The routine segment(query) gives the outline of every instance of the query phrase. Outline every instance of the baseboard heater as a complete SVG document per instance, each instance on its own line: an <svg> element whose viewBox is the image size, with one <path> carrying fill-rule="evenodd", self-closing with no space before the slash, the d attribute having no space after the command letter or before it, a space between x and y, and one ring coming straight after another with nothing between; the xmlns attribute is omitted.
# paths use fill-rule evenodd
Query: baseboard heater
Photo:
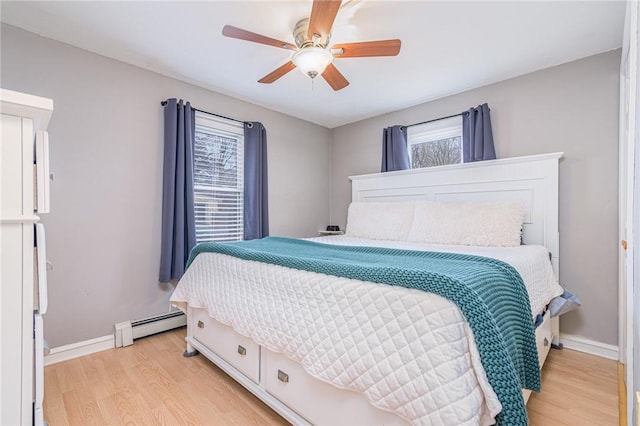
<svg viewBox="0 0 640 426"><path fill-rule="evenodd" d="M169 313L133 321L127 321L115 324L115 347L122 347L132 345L134 340L151 335L185 326L187 323L186 317L183 312L179 311Z"/></svg>

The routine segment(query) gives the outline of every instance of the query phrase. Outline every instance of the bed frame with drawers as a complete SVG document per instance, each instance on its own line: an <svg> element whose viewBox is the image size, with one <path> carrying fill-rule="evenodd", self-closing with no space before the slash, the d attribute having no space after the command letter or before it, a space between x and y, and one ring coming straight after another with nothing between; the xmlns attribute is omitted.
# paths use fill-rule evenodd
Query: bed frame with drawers
<svg viewBox="0 0 640 426"><path fill-rule="evenodd" d="M548 248L555 273L559 276L558 188L558 165L562 152L422 169L352 176L352 200L361 202L421 199L450 202L473 201L520 201L527 207L523 233L523 243L542 245ZM309 375L298 363L258 345L251 339L237 333L230 327L222 324L209 317L204 309L188 307L187 355L201 353L290 422L294 424L343 424L346 420L350 424L402 424L407 423L394 414L371 406L362 394L334 387ZM536 330L536 339L541 367L544 362L552 343L559 344L559 318L550 318L547 311L542 324ZM531 391L524 390L526 402Z"/></svg>

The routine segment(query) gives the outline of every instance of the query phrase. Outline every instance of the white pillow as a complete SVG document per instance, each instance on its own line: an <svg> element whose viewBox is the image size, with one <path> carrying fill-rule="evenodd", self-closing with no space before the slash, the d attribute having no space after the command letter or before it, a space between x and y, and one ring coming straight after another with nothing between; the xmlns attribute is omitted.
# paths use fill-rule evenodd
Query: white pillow
<svg viewBox="0 0 640 426"><path fill-rule="evenodd" d="M491 202L447 203L424 201L416 201L413 223L407 241L428 243L479 246L511 247L520 245L522 225L524 221L525 211L522 203L514 202Z"/></svg>
<svg viewBox="0 0 640 426"><path fill-rule="evenodd" d="M404 201L402 202L354 202L350 204L348 211L348 217L346 230L346 234L355 237L382 240L394 240L405 241L411 228L414 212L414 201Z"/></svg>

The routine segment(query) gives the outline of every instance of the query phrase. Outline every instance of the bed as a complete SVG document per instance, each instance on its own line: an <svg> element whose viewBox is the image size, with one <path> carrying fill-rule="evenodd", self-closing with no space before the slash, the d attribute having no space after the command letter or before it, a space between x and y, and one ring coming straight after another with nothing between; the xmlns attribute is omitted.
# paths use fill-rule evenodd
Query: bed
<svg viewBox="0 0 640 426"><path fill-rule="evenodd" d="M496 373L483 367L487 345L474 338L474 322L468 322L454 303L437 295L412 288L398 287L258 261L251 257L243 259L220 253L200 253L191 263L170 301L188 314L187 353L200 352L293 424L493 424L509 401L501 401L488 379ZM543 322L534 330L535 345L524 352L535 352L542 366L552 342L558 343L558 318L550 318L544 306L562 291L554 277L558 275L558 161L562 154L558 153L433 168L351 177L354 203L409 203L422 200L449 203L472 202L518 202L525 208L521 235L524 245L512 248L459 246L363 238L352 235L319 238L299 243L285 241L281 243L325 247L383 247L380 251L408 250L429 253L435 249L453 256L482 256L508 263L521 275L530 298L526 308L529 319L540 314ZM530 284L541 276L551 284L539 292Z"/></svg>

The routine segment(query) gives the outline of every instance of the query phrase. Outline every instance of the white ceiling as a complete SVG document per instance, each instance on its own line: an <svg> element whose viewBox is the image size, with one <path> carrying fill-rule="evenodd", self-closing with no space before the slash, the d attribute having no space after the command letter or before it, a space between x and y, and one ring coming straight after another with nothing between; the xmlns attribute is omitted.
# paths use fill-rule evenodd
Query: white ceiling
<svg viewBox="0 0 640 426"><path fill-rule="evenodd" d="M336 59L335 64L352 84L336 93L320 78L312 85L310 79L295 70L269 86L256 81L287 61L292 53L284 49L223 37L220 30L228 24L292 43L293 24L310 13L311 0L296 1L124 2L1 2L1 21L53 39L331 128L609 50L621 47L625 7L624 2L608 1L459 2L455 1L345 1L333 27L332 43L398 38L403 42L398 57Z"/></svg>

